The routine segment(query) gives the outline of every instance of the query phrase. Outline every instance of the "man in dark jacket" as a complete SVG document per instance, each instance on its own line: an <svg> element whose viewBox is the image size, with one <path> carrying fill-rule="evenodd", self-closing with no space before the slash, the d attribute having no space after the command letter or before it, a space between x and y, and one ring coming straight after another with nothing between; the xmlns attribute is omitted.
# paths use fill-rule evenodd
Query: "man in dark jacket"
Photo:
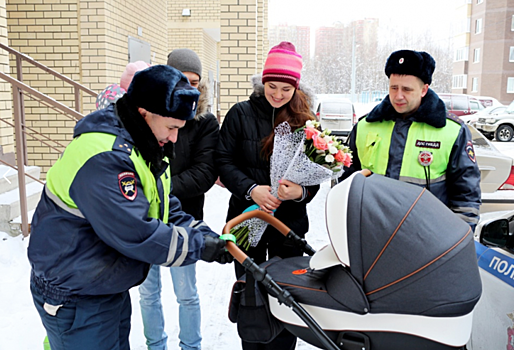
<svg viewBox="0 0 514 350"><path fill-rule="evenodd" d="M211 188L217 177L214 161L214 152L218 142L219 126L217 121L213 114L208 112L208 97L207 84L201 80L202 74L202 65L198 56L193 50L185 49L174 49L168 56L168 65L181 71L188 79L191 85L200 91L198 106L195 117L191 120L187 121L185 126L178 131L178 139L175 145L175 157L171 162L171 169L173 188L172 192L181 202L183 211L198 219L203 219L204 194ZM179 347L184 350L201 350L201 310L196 285L195 263L190 265L170 268L174 290L179 306ZM154 265L151 269L146 280L140 287L140 304L148 350L167 350L167 335L164 329L164 318L161 301L161 291L160 266Z"/></svg>
<svg viewBox="0 0 514 350"><path fill-rule="evenodd" d="M368 169L375 173L424 187L431 192L474 229L478 221L481 201L480 182L480 173L477 165L470 132L466 125L455 116L447 112L444 103L429 87L435 67L435 61L428 53L405 50L392 52L386 63L385 72L389 79L389 95L366 116L355 125L349 137L349 145L353 155L353 164L343 175L344 179L356 170Z"/></svg>
<svg viewBox="0 0 514 350"><path fill-rule="evenodd" d="M178 266L191 264L200 259L208 261L221 261L226 257L225 242L204 223L183 212L177 198L171 194L171 175L164 146L177 140L178 130L194 117L199 93L189 85L186 77L176 69L161 65L151 67L136 74L127 92L116 104L92 113L81 120L75 128L74 138L61 157L48 172L44 193L34 215L31 237L28 254L32 268L31 291L53 350L110 349L129 350L131 304L128 290L145 279L151 264Z"/></svg>

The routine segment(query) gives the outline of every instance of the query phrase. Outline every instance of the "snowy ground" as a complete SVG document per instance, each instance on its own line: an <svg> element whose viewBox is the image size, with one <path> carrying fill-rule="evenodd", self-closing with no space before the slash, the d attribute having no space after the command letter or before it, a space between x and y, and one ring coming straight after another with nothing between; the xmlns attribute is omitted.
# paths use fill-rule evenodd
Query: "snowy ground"
<svg viewBox="0 0 514 350"><path fill-rule="evenodd" d="M13 238L0 231L0 278L1 282L0 293L0 350L33 350L42 349L45 332L31 298L29 287L30 268L26 255L29 238L23 240L20 236ZM236 350L241 348L236 326L228 320L228 304L232 285L235 280L233 264L228 265L210 264L200 261L197 266L197 278L202 310L202 332L203 338L202 349L207 350L227 349ZM309 207L309 213L311 220L311 230L307 237L311 245L316 249L326 244L327 236L324 224L324 201L329 189L329 184L325 183ZM220 232L223 227L228 206L229 191L215 185L207 194L205 210L205 220L215 231ZM169 336L169 349L178 349L178 309L173 291L169 274L163 271L163 301L166 318L166 331ZM132 322L132 329L130 337L131 349L138 350L146 350L138 301L139 297L137 288L132 288L131 293L133 309ZM300 341L297 349L316 349Z"/></svg>
<svg viewBox="0 0 514 350"><path fill-rule="evenodd" d="M4 233L0 233L0 350L33 350L42 349L45 332L32 301L29 289L29 281L30 269L26 255L29 238L24 240L20 237L13 238ZM231 287L235 279L232 265L208 264L200 261L197 266L197 275L202 311L203 350L231 349L236 350L241 348L235 324L230 323L227 314ZM307 240L316 250L325 245L328 240L324 222L324 202L329 189L328 183L324 183L312 203L308 206L311 229L307 235ZM205 212L205 220L215 231L220 232L224 224L229 195L226 189L215 186L207 193ZM178 349L177 307L169 275L163 273L163 300L166 318L166 330L169 336L169 349ZM138 291L135 287L131 292L133 309L132 328L130 338L132 350L146 350L138 301ZM495 146L504 153L514 158L514 141L508 143L494 142ZM316 349L300 340L297 350Z"/></svg>

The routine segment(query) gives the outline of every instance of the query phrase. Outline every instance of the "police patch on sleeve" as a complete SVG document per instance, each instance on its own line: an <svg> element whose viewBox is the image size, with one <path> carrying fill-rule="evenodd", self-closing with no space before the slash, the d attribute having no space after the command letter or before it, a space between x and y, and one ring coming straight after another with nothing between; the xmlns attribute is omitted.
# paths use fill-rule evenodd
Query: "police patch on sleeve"
<svg viewBox="0 0 514 350"><path fill-rule="evenodd" d="M465 150L470 160L474 163L476 163L476 158L472 142L468 140Z"/></svg>
<svg viewBox="0 0 514 350"><path fill-rule="evenodd" d="M136 178L134 173L132 172L123 172L118 175L118 179L119 185L121 192L125 198L131 201L132 201L136 198L137 194Z"/></svg>

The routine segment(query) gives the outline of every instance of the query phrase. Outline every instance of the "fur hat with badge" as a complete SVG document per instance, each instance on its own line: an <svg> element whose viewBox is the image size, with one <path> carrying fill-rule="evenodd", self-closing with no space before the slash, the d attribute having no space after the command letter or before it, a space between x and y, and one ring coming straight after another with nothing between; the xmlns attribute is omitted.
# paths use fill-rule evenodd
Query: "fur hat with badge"
<svg viewBox="0 0 514 350"><path fill-rule="evenodd" d="M435 69L435 61L430 54L422 51L400 50L392 53L387 60L385 67L385 73L389 79L391 74L408 75L412 75L418 77L426 84L430 85L432 81L432 75Z"/></svg>
<svg viewBox="0 0 514 350"><path fill-rule="evenodd" d="M130 85L126 94L131 103L138 107L143 108L152 113L167 117L183 120L190 120L194 118L200 93L188 83L188 79L178 70L167 65L155 65L136 73Z"/></svg>

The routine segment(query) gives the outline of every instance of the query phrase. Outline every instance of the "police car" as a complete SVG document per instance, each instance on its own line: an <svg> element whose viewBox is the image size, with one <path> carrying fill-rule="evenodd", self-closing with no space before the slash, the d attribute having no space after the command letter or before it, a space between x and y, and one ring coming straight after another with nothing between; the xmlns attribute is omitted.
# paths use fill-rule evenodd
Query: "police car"
<svg viewBox="0 0 514 350"><path fill-rule="evenodd" d="M483 292L474 312L472 335L467 347L472 350L488 349L495 350L514 350L514 210L481 214L481 219L475 231L475 244L482 283Z"/></svg>

